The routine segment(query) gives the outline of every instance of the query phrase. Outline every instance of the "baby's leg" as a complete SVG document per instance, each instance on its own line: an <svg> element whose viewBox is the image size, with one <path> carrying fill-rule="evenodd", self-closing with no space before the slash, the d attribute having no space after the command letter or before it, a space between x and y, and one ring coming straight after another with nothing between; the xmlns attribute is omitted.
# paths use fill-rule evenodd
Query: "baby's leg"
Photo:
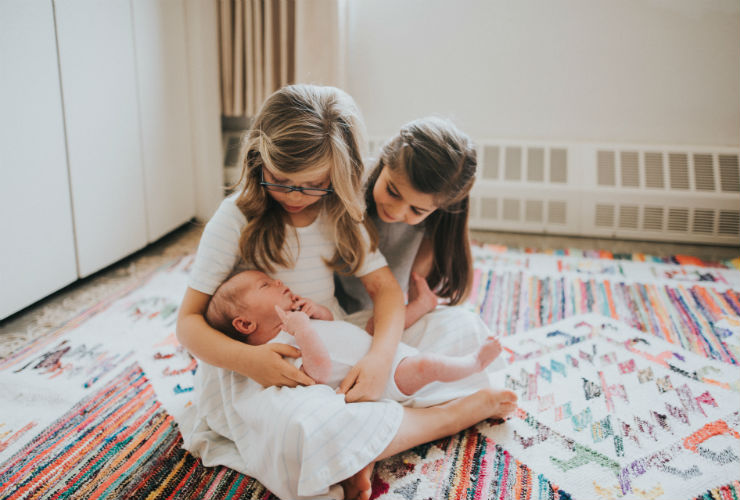
<svg viewBox="0 0 740 500"><path fill-rule="evenodd" d="M428 384L435 381L444 382L453 382L461 379L483 370L500 354L502 349L499 341L493 337L488 337L478 351L465 356L454 357L431 354L421 354L404 358L399 364L394 375L394 380L400 391L406 395L413 394Z"/></svg>

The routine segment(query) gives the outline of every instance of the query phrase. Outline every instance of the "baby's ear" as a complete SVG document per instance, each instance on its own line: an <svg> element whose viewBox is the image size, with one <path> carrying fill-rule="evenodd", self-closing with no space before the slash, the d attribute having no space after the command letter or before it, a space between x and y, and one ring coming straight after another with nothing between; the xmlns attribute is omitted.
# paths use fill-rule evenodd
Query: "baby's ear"
<svg viewBox="0 0 740 500"><path fill-rule="evenodd" d="M257 328L257 323L246 318L239 316L232 321L232 325L236 331L245 335L248 335L255 332Z"/></svg>

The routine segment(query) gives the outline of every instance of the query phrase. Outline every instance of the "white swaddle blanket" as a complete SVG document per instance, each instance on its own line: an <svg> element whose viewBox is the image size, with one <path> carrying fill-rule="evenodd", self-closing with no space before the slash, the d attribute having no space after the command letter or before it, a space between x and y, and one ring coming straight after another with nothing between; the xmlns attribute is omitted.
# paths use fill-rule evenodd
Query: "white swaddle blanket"
<svg viewBox="0 0 740 500"><path fill-rule="evenodd" d="M183 447L202 459L205 466L224 465L255 478L278 497L284 499L341 498L341 490L331 486L353 475L373 460L386 448L397 432L403 416L403 407L398 403L390 400L368 403L345 403L344 398L326 385L292 388L263 387L246 377L201 362L197 372L194 404L184 414L179 423L184 441ZM459 307L440 307L405 331L402 340L422 351L458 356L475 350L490 332L478 316ZM419 398L412 398L404 404L415 406L427 406L470 394L491 384L487 373L481 373L465 379L465 384L431 384L420 391ZM370 313L360 312L345 319L363 327Z"/></svg>

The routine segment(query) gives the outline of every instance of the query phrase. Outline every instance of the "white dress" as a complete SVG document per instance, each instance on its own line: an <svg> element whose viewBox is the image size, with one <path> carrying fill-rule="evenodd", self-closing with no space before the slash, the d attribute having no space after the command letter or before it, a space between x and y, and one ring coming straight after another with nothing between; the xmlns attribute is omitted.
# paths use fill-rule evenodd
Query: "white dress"
<svg viewBox="0 0 740 500"><path fill-rule="evenodd" d="M348 404L329 387L320 385L294 388L263 388L251 379L200 361L196 376L193 404L178 423L184 439L183 447L200 457L206 466L224 465L255 478L276 495L282 499L321 498L336 494L336 488L330 493L331 486L353 475L377 457L395 436L403 415L402 407L393 401ZM235 272L250 267L240 257L237 243L246 219L236 206L233 196L224 200L204 230L192 270L189 286L206 294L213 294L218 285ZM321 215L312 225L296 229L301 248L289 233L287 244L298 258L294 269L280 269L272 276L280 279L296 293L328 306L340 318L342 313L335 301L332 274L321 259L332 257L334 250L330 229ZM377 252L367 256L358 276L364 275L386 265L384 258Z"/></svg>

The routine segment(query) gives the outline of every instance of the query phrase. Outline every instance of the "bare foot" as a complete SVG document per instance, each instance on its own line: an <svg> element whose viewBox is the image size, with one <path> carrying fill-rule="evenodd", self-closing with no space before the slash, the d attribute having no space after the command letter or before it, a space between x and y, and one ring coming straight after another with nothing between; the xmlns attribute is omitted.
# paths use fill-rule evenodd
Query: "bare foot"
<svg viewBox="0 0 740 500"><path fill-rule="evenodd" d="M373 461L364 468L351 477L343 481L341 485L344 491L344 496L345 500L369 500L372 490L372 484L371 479L375 463Z"/></svg>
<svg viewBox="0 0 740 500"><path fill-rule="evenodd" d="M484 369L499 356L502 350L502 347L498 339L494 337L488 337L484 342L476 356L476 357L480 370Z"/></svg>
<svg viewBox="0 0 740 500"><path fill-rule="evenodd" d="M509 416L516 410L518 397L515 393L509 390L498 390L491 388L480 390L479 393L486 393L486 404L488 407L488 418L496 418L505 419Z"/></svg>

